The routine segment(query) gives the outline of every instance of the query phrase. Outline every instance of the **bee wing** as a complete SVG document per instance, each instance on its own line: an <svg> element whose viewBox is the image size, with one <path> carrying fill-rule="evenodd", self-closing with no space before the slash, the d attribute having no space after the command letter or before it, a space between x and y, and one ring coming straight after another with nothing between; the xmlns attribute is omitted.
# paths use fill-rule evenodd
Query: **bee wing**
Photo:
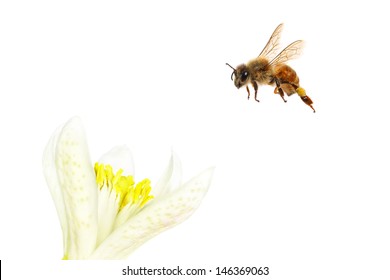
<svg viewBox="0 0 390 280"><path fill-rule="evenodd" d="M264 48L259 55L259 56L263 56L267 58L273 57L276 53L278 49L282 30L283 28L283 22L281 25L280 23L272 34L269 40Z"/></svg>
<svg viewBox="0 0 390 280"><path fill-rule="evenodd" d="M304 45L304 41L300 40L294 42L289 45L284 49L274 58L270 61L269 65L274 65L287 62L288 61L297 58L301 55Z"/></svg>

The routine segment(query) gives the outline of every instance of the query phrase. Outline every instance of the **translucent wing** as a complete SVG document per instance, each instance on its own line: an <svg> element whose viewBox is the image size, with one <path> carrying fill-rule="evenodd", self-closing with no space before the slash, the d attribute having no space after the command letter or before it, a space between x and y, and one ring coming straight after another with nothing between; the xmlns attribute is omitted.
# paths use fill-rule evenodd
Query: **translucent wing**
<svg viewBox="0 0 390 280"><path fill-rule="evenodd" d="M284 63L290 60L297 58L301 55L304 45L304 41L300 40L294 42L289 45L284 49L274 58L270 61L269 65L275 65L280 63Z"/></svg>
<svg viewBox="0 0 390 280"><path fill-rule="evenodd" d="M277 50L278 51L280 36L281 38L281 33L283 28L283 24L280 24L275 30L271 36L269 40L264 48L259 55L259 56L263 56L270 59L271 58L276 55Z"/></svg>

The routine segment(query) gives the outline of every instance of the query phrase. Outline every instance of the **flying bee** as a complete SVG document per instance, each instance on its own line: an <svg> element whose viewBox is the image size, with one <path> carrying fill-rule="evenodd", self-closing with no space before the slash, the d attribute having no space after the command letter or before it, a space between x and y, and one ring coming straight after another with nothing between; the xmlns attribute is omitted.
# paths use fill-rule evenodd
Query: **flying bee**
<svg viewBox="0 0 390 280"><path fill-rule="evenodd" d="M284 102L287 102L284 97L284 92L289 96L295 93L297 93L305 104L309 106L315 111L312 100L307 96L305 91L299 84L299 78L295 71L289 66L284 63L290 60L299 57L305 43L301 40L297 40L289 45L279 53L277 55L281 33L283 28L283 24L280 24L274 31L266 45L257 58L251 60L246 64L241 64L234 68L229 63L225 63L234 70L231 76L232 81L234 75L234 84L238 89L243 86L245 86L248 93L248 100L250 97L250 92L248 84L251 84L255 90L254 95L255 100L259 102L257 98L258 85L268 85L275 86L274 93L280 95Z"/></svg>

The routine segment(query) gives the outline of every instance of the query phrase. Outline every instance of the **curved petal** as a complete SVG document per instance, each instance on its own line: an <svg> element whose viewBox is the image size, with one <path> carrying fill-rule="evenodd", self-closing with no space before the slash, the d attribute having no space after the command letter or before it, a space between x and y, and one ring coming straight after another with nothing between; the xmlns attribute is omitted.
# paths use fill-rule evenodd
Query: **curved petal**
<svg viewBox="0 0 390 280"><path fill-rule="evenodd" d="M63 242L64 252L67 251L68 230L68 226L66 218L66 214L65 205L63 198L62 191L59 183L55 164L55 160L56 146L60 132L61 132L62 126L54 132L46 147L44 151L43 158L43 163L42 161L44 175L47 183L55 205L60 222L62 230L63 236Z"/></svg>
<svg viewBox="0 0 390 280"><path fill-rule="evenodd" d="M209 168L198 175L176 191L167 195L166 196L144 208L141 212L111 234L96 250L90 257L90 259L123 259L145 242L160 233L180 223L189 217L198 207L207 191L210 184L214 168Z"/></svg>
<svg viewBox="0 0 390 280"><path fill-rule="evenodd" d="M127 146L123 145L124 146L118 146L113 148L102 156L99 160L99 163L108 164L113 168L114 172L118 171L119 169L123 169L123 175L133 175L134 177L134 165L133 158L131 152Z"/></svg>
<svg viewBox="0 0 390 280"><path fill-rule="evenodd" d="M59 185L61 189L66 212L68 230L67 241L67 250L65 253L65 258L72 259L82 259L87 258L94 249L96 245L97 227L97 192L96 179L90 158L83 127L79 118L75 117L66 123L58 137L55 154L55 162Z"/></svg>
<svg viewBox="0 0 390 280"><path fill-rule="evenodd" d="M172 151L171 157L169 163L160 179L159 180L153 188L153 195L157 198L164 195L172 190L176 189L177 188L181 185L181 181L182 171L180 159L178 158L177 154Z"/></svg>
<svg viewBox="0 0 390 280"><path fill-rule="evenodd" d="M104 187L99 190L98 195L98 224L97 245L99 245L113 230L115 219L118 213L119 205L116 199L116 192L108 189L108 187Z"/></svg>

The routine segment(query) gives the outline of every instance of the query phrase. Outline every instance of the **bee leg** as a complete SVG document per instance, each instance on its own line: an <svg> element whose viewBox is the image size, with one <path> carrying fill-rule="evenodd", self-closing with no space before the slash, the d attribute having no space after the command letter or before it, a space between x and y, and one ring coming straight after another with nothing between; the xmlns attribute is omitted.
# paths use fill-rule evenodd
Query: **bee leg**
<svg viewBox="0 0 390 280"><path fill-rule="evenodd" d="M311 108L312 108L312 109L314 113L316 112L313 106L312 107L313 101L306 95L306 91L303 88L299 87L296 90L297 94L300 96L302 101Z"/></svg>
<svg viewBox="0 0 390 280"><path fill-rule="evenodd" d="M257 102L261 102L257 99L257 96L258 86L256 82L252 82L253 87L255 90L255 99Z"/></svg>
<svg viewBox="0 0 390 280"><path fill-rule="evenodd" d="M248 101L250 97L250 91L248 86L246 86L246 89L248 93Z"/></svg>
<svg viewBox="0 0 390 280"><path fill-rule="evenodd" d="M284 102L287 102L284 97L284 93L281 87L280 86L280 81L277 79L275 79L276 85L278 87L276 87L278 91L279 95L280 95ZM276 88L275 91L276 93Z"/></svg>

